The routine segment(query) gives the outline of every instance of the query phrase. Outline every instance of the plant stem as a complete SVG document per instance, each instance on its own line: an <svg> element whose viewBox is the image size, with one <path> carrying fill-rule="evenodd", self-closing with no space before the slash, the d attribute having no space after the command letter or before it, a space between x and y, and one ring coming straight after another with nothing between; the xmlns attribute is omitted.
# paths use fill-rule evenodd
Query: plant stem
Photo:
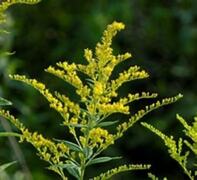
<svg viewBox="0 0 197 180"><path fill-rule="evenodd" d="M82 162L81 167L81 171L80 180L83 180L84 179L85 169L85 158Z"/></svg>

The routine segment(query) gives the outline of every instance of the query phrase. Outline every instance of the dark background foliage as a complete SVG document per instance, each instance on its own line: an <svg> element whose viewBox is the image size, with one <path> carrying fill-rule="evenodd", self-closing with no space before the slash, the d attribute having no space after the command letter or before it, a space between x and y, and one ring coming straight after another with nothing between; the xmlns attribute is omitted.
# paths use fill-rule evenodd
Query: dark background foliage
<svg viewBox="0 0 197 180"><path fill-rule="evenodd" d="M13 82L8 79L8 73L15 73L24 74L38 79L46 83L51 89L58 90L69 93L71 98L76 98L71 87L54 77L42 71L50 65L54 65L58 61L66 60L70 62L82 63L84 61L83 54L83 49L88 47L93 49L99 40L106 25L114 21L123 21L126 25L126 29L115 38L113 46L116 53L131 52L134 58L122 64L117 68L115 73L127 68L131 65L136 64L150 72L150 78L146 80L142 80L125 84L120 90L121 97L129 92L147 91L160 93L160 98L176 95L180 92L184 94L184 98L175 104L160 109L141 120L153 124L165 133L177 137L183 135L181 126L175 118L176 113L179 113L190 121L197 112L197 59L197 0L176 0L172 1L168 0L154 0L150 1L144 0L102 0L98 1L94 0L75 0L71 1L67 0L60 0L56 1L48 0L43 0L40 4L33 6L18 5L13 7L9 11L11 15L7 28L11 33L1 40L1 46L15 53L10 57L1 57L0 66L1 80L0 95L12 101L13 103L13 112L32 130L36 130L49 137L65 137L66 139L67 134L63 128L58 128L61 121L61 117L47 106L47 101L44 100L38 92L31 88L18 82ZM122 161L95 166L93 169L89 169L89 174L94 175L120 163L151 163L152 167L151 171L161 177L166 176L170 179L185 179L181 169L169 156L165 148L160 139L141 126L137 122L125 135L125 136L106 152L106 154L122 156ZM48 165L41 161L35 154L35 150L29 145L20 144L21 148L30 170L34 179L56 179L54 175L44 168ZM1 163L14 159L14 155L6 139L1 139L1 153L0 157ZM136 172L132 171L120 175L113 179L147 179L146 172ZM131 105L132 113L150 101L142 101ZM128 117L122 116L118 116L122 121Z"/></svg>

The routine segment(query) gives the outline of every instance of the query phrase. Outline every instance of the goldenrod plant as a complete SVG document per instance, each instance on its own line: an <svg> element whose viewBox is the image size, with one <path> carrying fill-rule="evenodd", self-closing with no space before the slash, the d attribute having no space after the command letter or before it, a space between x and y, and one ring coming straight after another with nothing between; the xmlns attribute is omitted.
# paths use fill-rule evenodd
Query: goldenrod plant
<svg viewBox="0 0 197 180"><path fill-rule="evenodd" d="M184 131L186 136L189 137L191 142L190 142L187 140L183 140L183 138L180 138L176 141L173 136L168 136L164 134L160 131L151 125L147 123L143 122L141 124L145 127L147 128L155 134L159 136L164 142L166 146L168 149L168 153L170 154L171 158L178 162L178 163L181 167L182 168L184 173L187 175L190 180L195 180L195 177L197 177L197 171L194 171L194 172L188 168L187 164L188 160L188 157L191 152L193 152L196 157L197 153L197 117L195 117L192 126L189 125L184 119L184 118L177 114L176 118L178 119L180 123L184 126ZM182 149L183 143L189 147L189 150L185 152L183 152L183 147ZM194 167L196 167L196 164L194 164Z"/></svg>
<svg viewBox="0 0 197 180"><path fill-rule="evenodd" d="M20 120L11 115L9 111L4 110L0 110L0 115L11 122L16 128L20 130L20 142L27 142L33 145L36 149L40 158L49 163L49 169L60 175L63 180L68 179L65 170L74 177L79 180L83 180L85 177L86 168L94 164L103 163L121 158L119 157L109 157L99 155L110 146L114 144L116 140L122 137L126 131L144 116L150 112L161 107L175 102L181 98L181 94L170 98L166 98L146 106L133 115L129 108L129 103L142 99L152 99L157 97L156 93L143 92L139 93L129 94L125 97L119 97L117 90L124 83L135 80L148 78L149 74L138 66L131 66L128 70L122 71L116 79L112 79L111 76L115 67L131 57L131 53L126 53L119 55L114 55L111 46L113 37L121 30L125 28L124 24L120 22L114 22L108 25L102 36L101 42L97 43L95 50L85 49L84 56L86 63L82 64L78 64L65 62L58 62L56 67L49 66L45 71L65 81L73 86L77 95L80 99L78 103L72 101L67 94L62 94L58 92L53 93L42 83L34 79L30 79L23 75L10 75L11 79L24 82L37 90L48 100L50 107L59 113L63 120L61 124L67 128L69 133L72 135L74 140L49 139L37 132L32 132L22 124ZM106 180L119 173L132 170L143 170L151 168L149 164L131 164L127 165L121 165L90 179L99 180ZM121 113L130 116L127 121L107 121L107 117L115 113ZM116 132L110 132L108 126L116 126ZM87 77L84 82L78 72L85 74Z"/></svg>

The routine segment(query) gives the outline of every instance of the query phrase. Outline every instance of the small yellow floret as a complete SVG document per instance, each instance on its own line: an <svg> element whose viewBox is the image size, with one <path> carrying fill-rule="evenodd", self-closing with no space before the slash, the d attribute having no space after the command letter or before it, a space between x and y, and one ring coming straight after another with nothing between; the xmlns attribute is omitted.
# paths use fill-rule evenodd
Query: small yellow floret
<svg viewBox="0 0 197 180"><path fill-rule="evenodd" d="M95 96L99 96L99 95L103 94L103 89L104 91L103 84L100 82L95 82L93 91L94 91Z"/></svg>
<svg viewBox="0 0 197 180"><path fill-rule="evenodd" d="M114 141L113 136L114 135L109 134L108 131L99 127L100 128L94 128L90 131L89 136L91 140L90 143L91 141L91 146L94 147L98 147L105 148L107 145L112 144L113 144Z"/></svg>

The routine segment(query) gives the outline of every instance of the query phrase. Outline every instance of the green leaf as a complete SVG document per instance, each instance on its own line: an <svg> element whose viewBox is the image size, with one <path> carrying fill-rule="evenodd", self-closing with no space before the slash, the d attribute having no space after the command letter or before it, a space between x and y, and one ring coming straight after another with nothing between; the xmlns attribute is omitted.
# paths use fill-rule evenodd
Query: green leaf
<svg viewBox="0 0 197 180"><path fill-rule="evenodd" d="M116 121L112 121L102 122L97 125L97 126L102 127L106 126L110 126L119 122L118 120Z"/></svg>
<svg viewBox="0 0 197 180"><path fill-rule="evenodd" d="M101 163L107 162L113 160L120 159L123 157L98 157L100 158L96 158L89 162L87 165L89 165Z"/></svg>
<svg viewBox="0 0 197 180"><path fill-rule="evenodd" d="M87 125L77 124L68 124L66 125L78 128L87 128Z"/></svg>
<svg viewBox="0 0 197 180"><path fill-rule="evenodd" d="M80 172L79 167L74 164L63 164L65 165L61 165L61 167L66 169L69 173L77 179L80 179Z"/></svg>
<svg viewBox="0 0 197 180"><path fill-rule="evenodd" d="M88 159L92 156L93 152L93 149L88 147L87 147L83 149L83 151L85 155L87 158Z"/></svg>
<svg viewBox="0 0 197 180"><path fill-rule="evenodd" d="M5 137L10 136L21 137L21 134L16 133L12 132L0 132L0 137Z"/></svg>
<svg viewBox="0 0 197 180"><path fill-rule="evenodd" d="M87 81L93 84L96 82L92 79L88 78L86 78Z"/></svg>
<svg viewBox="0 0 197 180"><path fill-rule="evenodd" d="M197 171L194 171L195 176L197 176Z"/></svg>
<svg viewBox="0 0 197 180"><path fill-rule="evenodd" d="M12 161L14 162L7 163L0 166L0 172L3 171L10 166L16 163L16 161Z"/></svg>
<svg viewBox="0 0 197 180"><path fill-rule="evenodd" d="M56 141L61 142L67 145L71 150L79 152L82 152L82 150L79 145L76 144L72 142L64 140L61 140L55 139Z"/></svg>
<svg viewBox="0 0 197 180"><path fill-rule="evenodd" d="M5 30L1 29L0 28L0 33L9 34L9 32Z"/></svg>
<svg viewBox="0 0 197 180"><path fill-rule="evenodd" d="M5 99L0 97L0 106L4 106L11 105L13 104L9 101Z"/></svg>
<svg viewBox="0 0 197 180"><path fill-rule="evenodd" d="M15 54L15 52L5 52L4 55L7 56L11 56Z"/></svg>

